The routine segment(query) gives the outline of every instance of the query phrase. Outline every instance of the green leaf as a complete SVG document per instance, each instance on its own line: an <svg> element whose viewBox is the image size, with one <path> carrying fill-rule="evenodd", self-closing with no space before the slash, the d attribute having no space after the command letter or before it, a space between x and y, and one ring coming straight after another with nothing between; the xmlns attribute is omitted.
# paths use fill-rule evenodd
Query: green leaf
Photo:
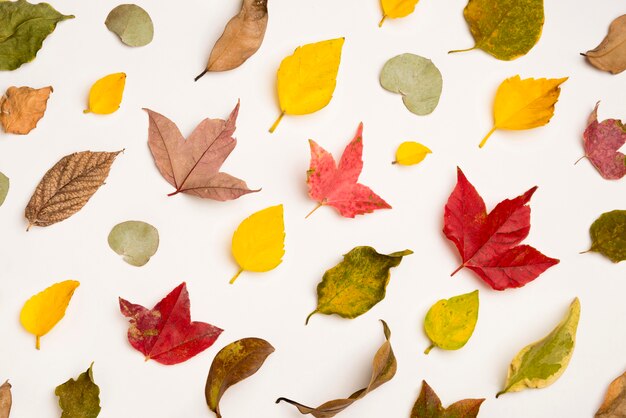
<svg viewBox="0 0 626 418"><path fill-rule="evenodd" d="M132 47L138 47L147 45L152 41L154 32L153 23L148 13L142 8L134 4L123 4L114 8L109 14L106 19L105 24L109 30L119 36L120 40L125 44Z"/></svg>
<svg viewBox="0 0 626 418"><path fill-rule="evenodd" d="M473 418L477 417L481 405L485 399L464 399L451 404L448 408L444 408L441 403L440 399L426 381L422 381L422 389L419 396L414 405L411 414L410 418Z"/></svg>
<svg viewBox="0 0 626 418"><path fill-rule="evenodd" d="M0 171L0 206L3 204L9 191L10 183L10 181L8 177L2 173Z"/></svg>
<svg viewBox="0 0 626 418"><path fill-rule="evenodd" d="M45 38L53 32L57 24L64 20L74 18L74 16L61 14L47 3L31 4L24 0L0 2L0 70L13 70L20 67L24 63L32 61L41 47Z"/></svg>
<svg viewBox="0 0 626 418"><path fill-rule="evenodd" d="M504 393L520 391L526 388L544 388L555 382L565 371L573 354L575 344L576 332L580 315L580 302L576 297L571 304L567 315L550 334L538 341L523 348L514 358L510 364L504 389L495 396L497 397Z"/></svg>
<svg viewBox="0 0 626 418"><path fill-rule="evenodd" d="M605 256L615 263L626 260L626 210L614 210L603 214L590 226L590 233L592 241L591 247L588 251L598 252Z"/></svg>
<svg viewBox="0 0 626 418"><path fill-rule="evenodd" d="M425 354L428 354L432 348L436 346L446 350L456 350L462 348L473 334L478 319L479 301L478 289L473 292L438 301L429 310L425 318L424 325L425 331L432 342L431 346L426 349Z"/></svg>
<svg viewBox="0 0 626 418"><path fill-rule="evenodd" d="M99 404L100 401L99 396L100 390L93 380L92 363L90 367L75 380L71 379L56 388L55 393L59 398L59 404L63 412L60 418L95 418L99 415L101 408Z"/></svg>
<svg viewBox="0 0 626 418"><path fill-rule="evenodd" d="M156 252L159 244L159 237L158 230L150 224L140 221L126 221L115 226L111 231L108 237L108 241L110 248L118 254L124 256L124 261L134 266L144 266Z"/></svg>
<svg viewBox="0 0 626 418"><path fill-rule="evenodd" d="M409 53L405 53L392 58L385 63L380 75L380 83L382 87L391 92L401 94L403 99L404 104L408 110L417 115L426 115L432 113L438 104L442 90L442 76L439 70L429 59Z"/></svg>
<svg viewBox="0 0 626 418"><path fill-rule="evenodd" d="M387 285L390 278L390 269L399 265L403 257L412 254L411 249L386 255L380 254L370 246L361 246L353 248L349 253L344 255L344 260L326 272L317 287L318 301L317 308L307 317L306 324L314 313L335 314L345 318L355 318L366 312L379 302L384 299Z"/></svg>

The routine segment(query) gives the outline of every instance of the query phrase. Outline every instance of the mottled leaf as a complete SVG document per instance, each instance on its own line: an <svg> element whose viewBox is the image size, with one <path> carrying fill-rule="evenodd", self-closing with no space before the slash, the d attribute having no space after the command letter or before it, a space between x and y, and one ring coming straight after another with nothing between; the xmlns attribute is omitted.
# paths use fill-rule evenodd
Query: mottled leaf
<svg viewBox="0 0 626 418"><path fill-rule="evenodd" d="M433 152L427 147L419 143L411 141L407 141L402 143L398 148L396 152L396 159L391 164L397 164L405 166L408 166L417 164L424 160L428 154Z"/></svg>
<svg viewBox="0 0 626 418"><path fill-rule="evenodd" d="M610 25L608 33L599 45L595 49L588 51L584 54L589 62L595 67L601 70L610 72L614 74L620 73L626 69L626 13L616 18Z"/></svg>
<svg viewBox="0 0 626 418"><path fill-rule="evenodd" d="M105 114L109 114L113 113L119 109L123 96L126 79L126 74L122 72L110 74L96 81L92 86L89 93L88 108L82 112L84 113Z"/></svg>
<svg viewBox="0 0 626 418"><path fill-rule="evenodd" d="M10 181L8 177L7 176L0 172L0 207L3 204L8 194L10 186Z"/></svg>
<svg viewBox="0 0 626 418"><path fill-rule="evenodd" d="M626 372L611 382L606 393L603 403L595 414L594 418L621 418L626 417Z"/></svg>
<svg viewBox="0 0 626 418"><path fill-rule="evenodd" d="M592 241L591 248L587 251L597 252L605 256L615 263L626 260L626 210L614 210L603 214L590 226L590 234Z"/></svg>
<svg viewBox="0 0 626 418"><path fill-rule="evenodd" d="M108 243L111 249L124 257L124 261L134 266L144 266L156 252L159 244L159 237L158 230L153 226L147 223L140 221L127 221L116 225L111 231L108 237Z"/></svg>
<svg viewBox="0 0 626 418"><path fill-rule="evenodd" d="M105 25L109 30L117 35L124 44L133 47L138 47L147 45L152 41L154 32L153 23L148 13L142 8L134 4L123 4L116 7L110 12L105 21Z"/></svg>
<svg viewBox="0 0 626 418"><path fill-rule="evenodd" d="M619 120L613 119L609 119L598 122L597 118L598 102L588 119L588 123L583 135L585 155L598 171L603 178L611 180L620 179L626 175L626 156L618 150L626 143L626 126Z"/></svg>
<svg viewBox="0 0 626 418"><path fill-rule="evenodd" d="M0 418L9 418L12 405L11 385L7 379L0 387Z"/></svg>
<svg viewBox="0 0 626 418"><path fill-rule="evenodd" d="M5 132L16 134L27 134L36 127L39 120L43 117L46 110L48 98L53 90L51 86L38 89L34 89L29 87L9 87L5 93L0 99L0 122L3 126Z"/></svg>
<svg viewBox="0 0 626 418"><path fill-rule="evenodd" d="M86 371L79 375L76 380L70 379L66 382L56 387L55 393L59 398L59 405L63 412L60 418L96 418L101 411L99 394L100 390L93 377L93 362Z"/></svg>
<svg viewBox="0 0 626 418"><path fill-rule="evenodd" d="M422 388L420 394L413 407L410 418L476 418L479 412L480 407L485 399L466 399L458 401L445 408L442 405L440 399L431 387L424 381L422 381Z"/></svg>
<svg viewBox="0 0 626 418"><path fill-rule="evenodd" d="M424 323L425 331L432 343L426 350L424 354L428 354L432 348L437 347L447 350L456 350L462 348L472 336L478 319L479 301L478 290L472 292L447 299L440 300L430 308L425 318Z"/></svg>

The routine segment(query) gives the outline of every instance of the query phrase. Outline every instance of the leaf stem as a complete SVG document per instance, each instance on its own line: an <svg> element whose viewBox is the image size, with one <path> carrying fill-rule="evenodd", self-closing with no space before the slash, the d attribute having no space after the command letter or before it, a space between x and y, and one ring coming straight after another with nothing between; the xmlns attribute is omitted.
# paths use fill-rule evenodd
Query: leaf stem
<svg viewBox="0 0 626 418"><path fill-rule="evenodd" d="M453 50L448 51L448 54L454 53L465 52L470 51L476 49L477 46L475 44L473 47L465 49Z"/></svg>
<svg viewBox="0 0 626 418"><path fill-rule="evenodd" d="M194 78L194 82L196 82L205 75L208 71L206 68L204 71L199 74L199 75Z"/></svg>
<svg viewBox="0 0 626 418"><path fill-rule="evenodd" d="M384 14L378 25L378 27L382 27L383 24L387 17L388 16Z"/></svg>
<svg viewBox="0 0 626 418"><path fill-rule="evenodd" d="M434 342L433 344L432 342L431 345L425 349L424 354L428 355L430 352L435 346Z"/></svg>
<svg viewBox="0 0 626 418"><path fill-rule="evenodd" d="M309 324L308 323L310 319L314 314L318 313L318 310L317 309L315 310L308 315L305 321L305 326Z"/></svg>
<svg viewBox="0 0 626 418"><path fill-rule="evenodd" d="M482 148L486 143L488 139L495 131L497 129L495 125L494 125L484 138L482 140L480 144L479 143L479 148Z"/></svg>
<svg viewBox="0 0 626 418"><path fill-rule="evenodd" d="M463 264L461 265L449 275L452 277L453 276L463 268L466 266Z"/></svg>
<svg viewBox="0 0 626 418"><path fill-rule="evenodd" d="M36 349L39 350L40 350L40 336L36 336Z"/></svg>
<svg viewBox="0 0 626 418"><path fill-rule="evenodd" d="M305 217L306 220L310 215L311 215L318 209L322 206L324 205L322 203L318 203L316 207L311 210Z"/></svg>
<svg viewBox="0 0 626 418"><path fill-rule="evenodd" d="M506 388L497 393L495 397L496 399L503 394L507 393L507 392L509 389L509 387Z"/></svg>
<svg viewBox="0 0 626 418"><path fill-rule="evenodd" d="M181 192L178 189L176 190L175 191L168 194L166 195L169 197L173 196Z"/></svg>
<svg viewBox="0 0 626 418"><path fill-rule="evenodd" d="M240 268L239 270L232 278L229 282L230 284L234 284L234 283L236 280L244 270Z"/></svg>
<svg viewBox="0 0 626 418"><path fill-rule="evenodd" d="M584 155L577 160L576 161L574 164L575 165L579 162L585 158L588 158L586 157L588 156Z"/></svg>
<svg viewBox="0 0 626 418"><path fill-rule="evenodd" d="M269 130L270 133L273 133L281 121L285 114L285 111L282 111L281 113Z"/></svg>

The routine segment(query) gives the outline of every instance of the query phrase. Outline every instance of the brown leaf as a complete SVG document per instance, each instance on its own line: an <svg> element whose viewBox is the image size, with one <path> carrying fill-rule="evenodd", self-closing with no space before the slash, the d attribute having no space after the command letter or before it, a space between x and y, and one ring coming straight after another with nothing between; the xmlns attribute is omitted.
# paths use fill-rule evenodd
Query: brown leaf
<svg viewBox="0 0 626 418"><path fill-rule="evenodd" d="M439 398L430 386L423 380L421 393L415 403L411 413L411 418L476 418L479 412L480 407L485 399L466 399L458 401L445 408L443 407Z"/></svg>
<svg viewBox="0 0 626 418"><path fill-rule="evenodd" d="M121 151L113 152L98 152L84 151L71 154L64 157L48 170L38 185L25 210L25 216L29 222L29 226L48 226L66 219L81 209L104 182L109 174L110 168L116 157Z"/></svg>
<svg viewBox="0 0 626 418"><path fill-rule="evenodd" d="M626 372L613 381L609 386L603 402L595 415L595 418L621 418L626 417Z"/></svg>
<svg viewBox="0 0 626 418"><path fill-rule="evenodd" d="M205 70L194 79L196 81L208 72L215 72L231 70L240 66L259 49L264 38L268 20L267 0L243 0L241 11L228 22L223 33L214 46L210 56Z"/></svg>
<svg viewBox="0 0 626 418"><path fill-rule="evenodd" d="M11 386L7 380L4 384L0 385L0 418L7 418L9 417L12 404Z"/></svg>
<svg viewBox="0 0 626 418"><path fill-rule="evenodd" d="M614 74L618 74L626 69L626 13L612 21L607 35L599 45L595 49L591 50L584 54L592 65L601 70L610 72Z"/></svg>
<svg viewBox="0 0 626 418"><path fill-rule="evenodd" d="M21 134L28 134L31 130L35 128L38 122L44 115L47 105L48 98L53 90L51 86L38 89L34 89L29 87L9 87L0 100L0 122L3 126L6 133Z"/></svg>
<svg viewBox="0 0 626 418"><path fill-rule="evenodd" d="M359 390L354 393L347 398L329 401L315 408L309 407L289 399L280 397L276 402L277 403L284 401L293 405L299 410L301 414L311 414L317 418L330 418L341 412L358 400L366 396L367 394L393 378L397 369L397 363L389 340L391 333L385 321L381 320L384 330L386 340L376 353L373 362L373 367L371 378L367 387Z"/></svg>
<svg viewBox="0 0 626 418"><path fill-rule="evenodd" d="M186 140L182 135L176 125L166 117L149 109L145 109L149 116L149 136L148 143L157 167L162 175L176 190L168 195L172 196L181 192L220 201L232 200L249 193L259 191L249 189L245 182L228 174L219 171L220 167L236 146L236 140L232 136L236 128L235 124L239 108L239 102L232 112L227 121L220 119L204 119L196 128Z"/></svg>

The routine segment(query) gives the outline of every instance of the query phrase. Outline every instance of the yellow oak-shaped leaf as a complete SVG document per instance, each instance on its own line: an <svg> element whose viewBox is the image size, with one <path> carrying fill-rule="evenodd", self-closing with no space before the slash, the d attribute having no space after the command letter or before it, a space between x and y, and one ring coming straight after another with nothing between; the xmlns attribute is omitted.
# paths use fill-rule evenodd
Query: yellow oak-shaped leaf
<svg viewBox="0 0 626 418"><path fill-rule="evenodd" d="M83 113L110 114L119 109L122 99L126 78L126 73L116 73L105 76L94 83L90 90L89 97L89 106Z"/></svg>
<svg viewBox="0 0 626 418"><path fill-rule="evenodd" d="M277 89L281 114L272 126L270 132L274 131L285 114L296 115L310 114L323 108L330 102L336 85L336 79L341 58L342 47L344 42L344 37L305 45L297 48L292 55L287 57L282 61L277 74Z"/></svg>
<svg viewBox="0 0 626 418"><path fill-rule="evenodd" d="M424 160L428 154L433 152L427 147L419 143L411 141L403 142L398 148L396 152L396 160L391 164L396 164L408 166L417 164Z"/></svg>
<svg viewBox="0 0 626 418"><path fill-rule="evenodd" d="M487 140L496 129L515 130L524 130L546 125L554 114L554 108L560 94L560 85L566 81L568 77L556 79L536 79L530 78L522 80L517 75L503 81L497 91L494 103L493 112L494 124L492 128L480 143L479 147L483 147Z"/></svg>
<svg viewBox="0 0 626 418"><path fill-rule="evenodd" d="M23 306L20 316L20 320L24 328L30 333L36 336L36 348L40 349L40 338L48 333L63 317L75 290L80 284L78 281L68 280L53 285L30 298Z"/></svg>
<svg viewBox="0 0 626 418"><path fill-rule="evenodd" d="M285 233L283 215L283 204L264 209L253 214L244 220L233 234L232 243L232 253L240 268L230 282L232 284L243 271L260 272L270 271L279 265L285 252L284 245Z"/></svg>
<svg viewBox="0 0 626 418"><path fill-rule="evenodd" d="M418 1L419 0L381 0L381 5L383 12L383 16L379 24L380 28L384 22L387 18L399 18L407 16L413 12Z"/></svg>
<svg viewBox="0 0 626 418"><path fill-rule="evenodd" d="M456 350L462 348L470 338L474 331L478 317L479 301L478 290L472 292L447 299L440 300L433 305L428 312L425 318L424 325L425 330L432 343L425 351L427 355L433 347L438 347L447 350Z"/></svg>

